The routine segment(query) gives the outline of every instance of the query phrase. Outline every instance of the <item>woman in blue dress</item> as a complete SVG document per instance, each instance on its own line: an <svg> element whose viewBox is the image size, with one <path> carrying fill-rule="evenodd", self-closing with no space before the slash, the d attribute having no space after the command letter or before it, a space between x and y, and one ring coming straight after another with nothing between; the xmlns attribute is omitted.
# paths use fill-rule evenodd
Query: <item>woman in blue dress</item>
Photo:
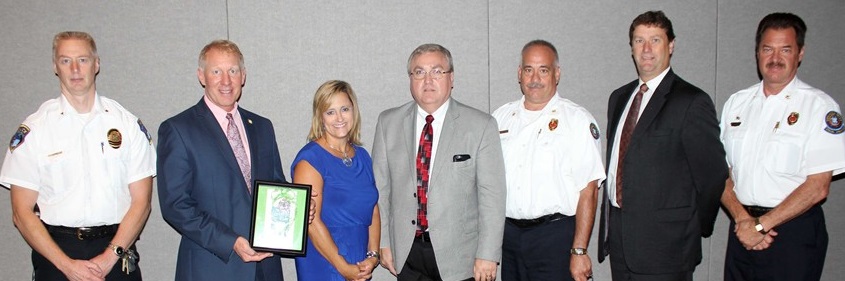
<svg viewBox="0 0 845 281"><path fill-rule="evenodd" d="M299 151L292 164L293 183L310 184L314 193L315 217L309 227L306 256L295 259L298 280L368 280L379 263L380 221L377 203L378 193L375 185L370 154L360 146L360 115L355 95L349 83L333 80L322 84L314 96L312 122L307 144Z"/></svg>

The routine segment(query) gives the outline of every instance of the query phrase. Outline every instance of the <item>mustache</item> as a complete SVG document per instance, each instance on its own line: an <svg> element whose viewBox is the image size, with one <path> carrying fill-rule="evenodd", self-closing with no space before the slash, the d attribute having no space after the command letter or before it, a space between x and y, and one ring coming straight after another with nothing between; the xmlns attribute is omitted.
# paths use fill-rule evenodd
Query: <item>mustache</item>
<svg viewBox="0 0 845 281"><path fill-rule="evenodd" d="M785 64L781 62L770 62L766 64L766 67L769 68L775 67L784 68L785 66Z"/></svg>
<svg viewBox="0 0 845 281"><path fill-rule="evenodd" d="M533 89L543 88L545 85L539 82L532 82L527 84L526 83L526 87Z"/></svg>

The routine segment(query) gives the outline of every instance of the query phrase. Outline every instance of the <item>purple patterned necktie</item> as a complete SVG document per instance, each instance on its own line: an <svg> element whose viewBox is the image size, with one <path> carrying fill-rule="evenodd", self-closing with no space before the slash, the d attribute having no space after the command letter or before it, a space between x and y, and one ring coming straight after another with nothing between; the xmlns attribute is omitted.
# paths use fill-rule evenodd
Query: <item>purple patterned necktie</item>
<svg viewBox="0 0 845 281"><path fill-rule="evenodd" d="M637 93L632 103L624 124L620 139L616 175L616 200L617 204L621 209L622 205L622 184L623 186L622 178L623 166L624 160L631 137L638 120L643 94L648 91L648 87L644 82L640 87L640 89Z"/></svg>
<svg viewBox="0 0 845 281"><path fill-rule="evenodd" d="M251 165L249 161L238 129L231 113L227 113L226 117L228 121L227 132L227 139L232 148L245 181L249 192L251 193Z"/></svg>

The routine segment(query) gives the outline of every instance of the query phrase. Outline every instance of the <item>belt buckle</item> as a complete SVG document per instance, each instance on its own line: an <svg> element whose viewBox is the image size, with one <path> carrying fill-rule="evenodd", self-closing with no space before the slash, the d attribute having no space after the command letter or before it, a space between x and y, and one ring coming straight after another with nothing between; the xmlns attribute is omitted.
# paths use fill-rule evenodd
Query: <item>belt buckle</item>
<svg viewBox="0 0 845 281"><path fill-rule="evenodd" d="M82 227L76 229L76 233L78 240L84 240L83 235L83 231L87 231L91 229L90 228Z"/></svg>

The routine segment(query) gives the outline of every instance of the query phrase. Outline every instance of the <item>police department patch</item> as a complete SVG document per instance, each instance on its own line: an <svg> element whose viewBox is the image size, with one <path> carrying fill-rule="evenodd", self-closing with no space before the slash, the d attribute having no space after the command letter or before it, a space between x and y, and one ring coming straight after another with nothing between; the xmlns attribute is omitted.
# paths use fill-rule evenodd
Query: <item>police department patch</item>
<svg viewBox="0 0 845 281"><path fill-rule="evenodd" d="M9 148L12 153L17 147L18 147L22 145L25 139L26 135L30 132L30 128L23 124L21 124L17 130L13 135L10 142Z"/></svg>
<svg viewBox="0 0 845 281"><path fill-rule="evenodd" d="M137 122L139 126L141 131L144 133L150 144L152 144L152 141L151 136L148 132L147 128L144 125L140 119L139 118Z"/></svg>
<svg viewBox="0 0 845 281"><path fill-rule="evenodd" d="M824 130L832 134L839 134L845 131L845 124L843 123L842 116L839 112L833 111L829 111L825 117L826 127Z"/></svg>
<svg viewBox="0 0 845 281"><path fill-rule="evenodd" d="M600 135L600 132L598 128L595 124L596 123L591 123L589 128L590 132L594 139L599 139Z"/></svg>

